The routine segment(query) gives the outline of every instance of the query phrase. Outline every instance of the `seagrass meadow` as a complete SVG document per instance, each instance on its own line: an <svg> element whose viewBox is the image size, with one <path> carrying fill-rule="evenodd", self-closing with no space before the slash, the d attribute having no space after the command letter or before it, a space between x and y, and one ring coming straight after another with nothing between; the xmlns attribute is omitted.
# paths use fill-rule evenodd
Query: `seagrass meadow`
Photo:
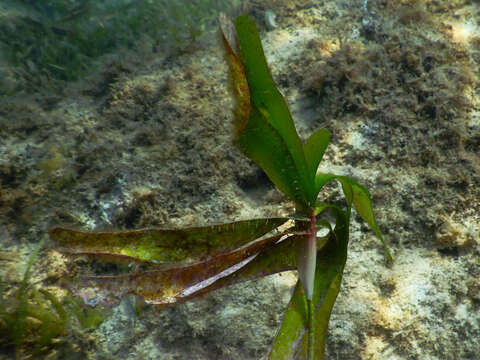
<svg viewBox="0 0 480 360"><path fill-rule="evenodd" d="M133 230L148 227L175 228L232 222L254 218L285 217L294 212L295 203L276 189L264 172L231 144L235 102L216 19L221 10L233 18L244 12L256 23L272 76L289 107L302 142L319 128L326 128L332 136L319 171L347 175L370 190L377 222L393 256L393 263L386 263L383 249L374 234L353 209L351 217L349 252L342 285L329 322L325 359L365 360L370 359L477 359L480 346L480 4L475 1L366 0L222 1L88 1L64 0L40 1L2 1L0 16L0 335L0 359L266 359L297 279L297 272L290 271L226 287L191 301L158 310L130 296L113 307L91 307L85 304L97 294L74 295L74 280L86 275L113 274L132 271L130 264L90 261L87 257L67 258L57 251L48 236L48 230L58 226L97 231ZM331 182L320 193L321 200L344 207L343 190Z"/></svg>

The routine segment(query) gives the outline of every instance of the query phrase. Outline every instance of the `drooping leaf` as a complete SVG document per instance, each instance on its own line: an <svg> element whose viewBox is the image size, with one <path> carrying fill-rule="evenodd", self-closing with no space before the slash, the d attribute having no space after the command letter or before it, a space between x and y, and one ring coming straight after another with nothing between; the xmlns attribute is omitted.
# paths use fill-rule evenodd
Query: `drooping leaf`
<svg viewBox="0 0 480 360"><path fill-rule="evenodd" d="M352 198L352 204L355 208L357 212L370 227L381 241L388 261L392 261L392 257L387 247L384 239L378 227L373 211L371 197L369 191L364 187L349 177L325 173L317 173L315 180L315 184L317 191L320 191L323 186L328 182L334 179L338 180L341 183L344 194L347 199Z"/></svg>
<svg viewBox="0 0 480 360"><path fill-rule="evenodd" d="M317 258L313 301L314 307L314 349L315 359L323 359L326 335L329 319L340 287L343 271L347 256L349 218L350 210L344 211L332 204L330 208L336 219L336 225L334 231L329 234L327 242L317 253ZM269 355L270 360L306 359L307 355L308 338L307 334L308 316L307 301L300 282L298 282Z"/></svg>
<svg viewBox="0 0 480 360"><path fill-rule="evenodd" d="M342 188L345 195L348 199L347 192L352 190L353 205L358 213L362 218L370 227L381 241L384 247L384 250L387 257L388 261L392 261L392 257L387 247L384 239L378 227L373 211L371 197L370 193L367 189L350 178L345 176L343 176L338 179L342 184Z"/></svg>
<svg viewBox="0 0 480 360"><path fill-rule="evenodd" d="M315 188L316 188L315 192L318 194L325 184L334 179L338 178L339 176L334 174L324 173L317 173L315 177Z"/></svg>
<svg viewBox="0 0 480 360"><path fill-rule="evenodd" d="M296 253L295 253L298 240L299 240L305 235L300 235L294 232L293 235L260 252L257 257L251 261L246 265L237 271L220 279L197 294L207 292L230 285L285 271L294 270L297 268ZM322 237L317 242L318 249L321 249L326 243Z"/></svg>
<svg viewBox="0 0 480 360"><path fill-rule="evenodd" d="M298 236L294 235L261 251L255 258L243 267L227 276L221 278L205 288L200 290L191 297L186 297L185 300L188 300L193 297L207 293L214 290L234 284L255 279L277 273L296 269L295 247Z"/></svg>
<svg viewBox="0 0 480 360"><path fill-rule="evenodd" d="M182 262L189 263L197 262L216 255L229 252L254 240L266 234L286 222L289 218L266 218L241 221L217 225L179 229L165 229L153 228L129 231L111 232L96 232L76 230L58 227L50 230L50 237L57 245L56 249L61 252L72 255L89 255L110 259L158 263Z"/></svg>
<svg viewBox="0 0 480 360"><path fill-rule="evenodd" d="M118 303L125 296L131 294L139 295L148 303L163 307L181 302L206 292L207 287L210 291L219 287L210 285L242 268L250 262L261 252L273 246L285 234L279 234L252 243L237 250L219 255L198 263L181 267L140 272L124 275L86 277L81 281L79 293L87 304L95 305L102 304L109 305ZM257 266L256 271L260 271Z"/></svg>
<svg viewBox="0 0 480 360"><path fill-rule="evenodd" d="M298 207L306 208L314 203L314 182L305 159L303 147L284 99L278 90L269 71L258 32L253 21L246 16L238 16L235 22L235 40L231 40L231 33L225 34L227 28L229 32L234 27L223 25L222 30L235 84L234 88L241 89L236 91L238 105L242 107L236 111L237 117L235 122L236 134L236 143L245 154L260 166L275 185L288 196L296 201ZM244 91L245 79L248 84L249 96L249 101L245 100L247 96ZM251 107L249 112L244 108L248 103ZM244 72L243 78L241 74L242 68Z"/></svg>

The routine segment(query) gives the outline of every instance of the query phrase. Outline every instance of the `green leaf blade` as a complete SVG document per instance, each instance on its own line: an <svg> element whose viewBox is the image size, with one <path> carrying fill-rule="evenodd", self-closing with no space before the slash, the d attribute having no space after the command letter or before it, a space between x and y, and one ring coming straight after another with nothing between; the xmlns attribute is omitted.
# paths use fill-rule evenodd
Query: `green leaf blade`
<svg viewBox="0 0 480 360"><path fill-rule="evenodd" d="M278 132L264 117L256 108L252 108L250 114L250 118L244 131L238 139L237 142L238 147L251 159L264 170L267 175L279 190L300 204L304 204L308 201L306 195L301 186L302 180L298 173L294 159L283 138Z"/></svg>
<svg viewBox="0 0 480 360"><path fill-rule="evenodd" d="M318 194L325 184L332 180L337 178L339 176L338 175L326 173L317 173L315 177L315 183L316 193Z"/></svg>
<svg viewBox="0 0 480 360"><path fill-rule="evenodd" d="M344 239L337 244L332 237L325 246L317 253L317 262L315 278L315 289L313 298L314 308L314 317L315 349L316 359L322 359L323 355L329 318L339 291L345 262L347 255L347 248ZM306 359L307 349L307 301L300 282L298 282L271 350L269 359L274 360L299 359Z"/></svg>
<svg viewBox="0 0 480 360"><path fill-rule="evenodd" d="M245 77L247 81L250 98L250 113L240 106L247 104L243 91L236 91L237 99L237 107L235 124L238 145L242 151L262 168L278 188L297 203L298 208L307 208L313 204L315 199L313 178L306 162L302 144L295 127L285 100L277 88L269 71L258 32L253 21L246 16L238 16L235 22L236 41L227 39L233 37L225 33L228 26L222 25L228 57L234 57L236 61L230 61L230 66L235 84L234 89L243 89ZM277 152L287 156L287 160L279 163L279 156L273 156ZM244 78L240 77L238 62L242 65L245 72ZM276 149L262 144L264 142L280 145ZM226 23L224 18L221 22ZM237 118L244 116L241 120Z"/></svg>
<svg viewBox="0 0 480 360"><path fill-rule="evenodd" d="M325 129L323 128L316 131L309 137L307 141L304 145L304 150L306 161L308 165L312 178L314 179L319 165L322 159L330 141L330 133Z"/></svg>
<svg viewBox="0 0 480 360"><path fill-rule="evenodd" d="M287 105L282 95L278 90L269 70L263 49L260 37L255 25L254 21L244 14L235 20L235 27L238 37L238 42L241 54L241 59L245 69L252 101L255 106L263 112L265 116L271 124L282 136L293 151L303 154L302 149L302 145L297 133Z"/></svg>
<svg viewBox="0 0 480 360"><path fill-rule="evenodd" d="M272 247L285 234L279 234L252 243L246 246L226 254L217 255L199 263L171 268L146 271L123 275L85 277L79 287L79 293L88 305L117 305L121 299L130 294L138 295L147 303L155 305L159 308L180 303L224 286L246 280L255 275L260 276L262 267L258 264L240 276L234 274L256 259L257 255ZM277 270L289 265L287 263L276 263L273 269Z"/></svg>
<svg viewBox="0 0 480 360"><path fill-rule="evenodd" d="M328 206L336 220L336 225L333 231L328 236L327 242L317 253L317 258L315 278L315 286L313 299L314 309L314 351L316 359L323 359L324 348L329 319L337 296L339 291L347 256L349 234L350 206L344 211L334 205ZM307 301L302 286L298 282L269 355L269 360L306 359L308 343L307 329L308 319Z"/></svg>
<svg viewBox="0 0 480 360"><path fill-rule="evenodd" d="M389 262L392 262L392 257L387 247L384 239L380 231L375 218L373 211L371 196L367 189L350 178L345 176L341 176L337 178L341 182L343 191L346 197L348 192L352 192L353 204L357 212L362 218L370 227L383 244L385 253Z"/></svg>
<svg viewBox="0 0 480 360"><path fill-rule="evenodd" d="M306 329L305 325L307 320L307 303L300 281L297 281L294 292L284 316L281 326L278 330L273 344L269 354L269 360L288 360L296 358L295 355L301 352L302 339L306 333Z"/></svg>
<svg viewBox="0 0 480 360"><path fill-rule="evenodd" d="M153 228L129 231L111 232L97 232L83 231L59 227L49 230L50 238L56 245L57 250L68 255L88 255L102 257L107 259L159 263L167 263L178 262L191 263L204 260L209 257L229 252L254 240L266 234L286 222L289 218L265 218L261 219L246 220L217 225L179 229L165 229Z"/></svg>
<svg viewBox="0 0 480 360"><path fill-rule="evenodd" d="M315 180L315 186L318 191L328 182L335 179L340 182L345 196L348 202L352 204L357 212L370 227L382 243L387 260L391 263L392 257L386 245L386 243L381 233L375 218L372 205L371 196L367 189L349 177L325 173L317 173Z"/></svg>

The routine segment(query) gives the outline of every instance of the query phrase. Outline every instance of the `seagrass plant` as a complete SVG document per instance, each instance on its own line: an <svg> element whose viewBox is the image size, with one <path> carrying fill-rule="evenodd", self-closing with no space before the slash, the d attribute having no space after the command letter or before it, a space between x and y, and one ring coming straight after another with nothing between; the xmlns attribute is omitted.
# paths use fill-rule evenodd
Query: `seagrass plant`
<svg viewBox="0 0 480 360"><path fill-rule="evenodd" d="M50 230L50 235L59 251L72 256L86 255L107 261L123 261L141 264L143 269L129 274L85 277L79 285L79 292L88 304L114 304L129 294L136 294L146 302L161 307L173 305L228 285L287 270L298 269L299 279L269 354L270 359L322 359L329 318L338 293L347 256L351 210L352 205L383 243L373 212L370 195L367 189L345 176L316 172L331 138L327 130L319 129L303 144L298 135L289 111L269 72L258 32L253 21L244 15L237 17L234 24L223 14L220 18L221 33L230 69L236 100L234 127L234 142L243 153L261 167L278 189L295 202L297 212L290 217L252 219L217 225L179 229L162 229L154 228L115 232L89 232L59 227ZM340 182L346 201L345 208L316 199L323 186L332 179ZM322 228L327 235L318 237L316 232ZM326 213L330 213L331 223L327 220ZM384 249L389 260L391 255Z"/></svg>

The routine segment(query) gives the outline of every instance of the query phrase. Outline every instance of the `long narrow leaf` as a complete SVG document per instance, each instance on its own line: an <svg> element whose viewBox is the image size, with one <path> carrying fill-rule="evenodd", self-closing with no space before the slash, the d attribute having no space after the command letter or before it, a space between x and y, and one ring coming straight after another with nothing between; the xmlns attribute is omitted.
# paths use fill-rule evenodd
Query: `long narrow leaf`
<svg viewBox="0 0 480 360"><path fill-rule="evenodd" d="M325 173L317 173L315 180L316 191L320 191L323 186L328 182L335 179L341 183L344 194L347 199L352 198L352 204L355 208L357 212L370 227L383 244L384 250L388 261L392 261L392 257L387 247L384 239L377 224L373 211L371 197L369 191L364 187L349 177Z"/></svg>
<svg viewBox="0 0 480 360"><path fill-rule="evenodd" d="M191 297L186 297L185 300L227 286L285 271L296 269L295 246L297 236L292 236L287 239L267 248L259 253L255 258L246 265L229 275L219 279L207 287L200 290Z"/></svg>
<svg viewBox="0 0 480 360"><path fill-rule="evenodd" d="M316 131L309 137L307 141L304 145L304 150L305 156L312 178L315 179L316 172L330 141L330 134L327 130L322 128ZM318 194L318 192L315 193Z"/></svg>
<svg viewBox="0 0 480 360"><path fill-rule="evenodd" d="M250 93L244 67L240 59L240 51L238 47L237 35L233 24L227 16L223 13L221 13L219 19L222 38L225 51L226 59L229 65L233 92L234 90L236 104L234 112L235 116L234 123L235 139L237 139L244 130L250 113Z"/></svg>
<svg viewBox="0 0 480 360"><path fill-rule="evenodd" d="M90 232L58 227L50 230L50 238L55 242L57 251L72 255L88 255L112 259L158 263L180 262L191 263L201 261L213 256L229 252L254 240L266 234L286 222L289 218L263 218L216 225L181 229L165 229L153 228L129 231L111 232Z"/></svg>
<svg viewBox="0 0 480 360"><path fill-rule="evenodd" d="M131 294L139 295L148 303L162 307L178 303L204 293L220 287L211 285L225 277L237 271L254 259L259 253L273 246L284 234L279 234L253 243L235 251L217 256L196 264L175 268L146 271L126 275L110 276L97 276L84 278L79 287L82 296L87 304L95 305L100 304L116 304L125 296ZM261 267L256 267L255 271L259 271ZM223 286L229 285L226 282Z"/></svg>
<svg viewBox="0 0 480 360"><path fill-rule="evenodd" d="M242 151L262 168L274 184L283 192L294 200L299 208L305 208L313 204L315 200L313 179L305 158L303 147L284 99L276 87L267 65L259 35L253 21L246 16L238 16L235 22L235 32L231 25L227 25L224 17L221 21L225 44L237 95L237 115L235 123L237 144ZM248 85L249 95L244 94L245 78ZM244 108L250 104L250 112ZM244 75L240 76L243 69Z"/></svg>
<svg viewBox="0 0 480 360"><path fill-rule="evenodd" d="M275 186L281 191L299 204L306 204L306 196L301 184L302 181L297 170L295 162L283 138L278 132L254 106L250 112L250 117L244 131L237 141L238 147L251 159L259 166L263 169Z"/></svg>
<svg viewBox="0 0 480 360"><path fill-rule="evenodd" d="M244 266L228 275L220 278L211 284L189 296L183 297L182 302L198 296L220 288L270 275L277 273L297 269L295 249L297 241L304 235L293 235L263 249L254 259ZM325 238L318 239L317 245L320 250L326 243Z"/></svg>

